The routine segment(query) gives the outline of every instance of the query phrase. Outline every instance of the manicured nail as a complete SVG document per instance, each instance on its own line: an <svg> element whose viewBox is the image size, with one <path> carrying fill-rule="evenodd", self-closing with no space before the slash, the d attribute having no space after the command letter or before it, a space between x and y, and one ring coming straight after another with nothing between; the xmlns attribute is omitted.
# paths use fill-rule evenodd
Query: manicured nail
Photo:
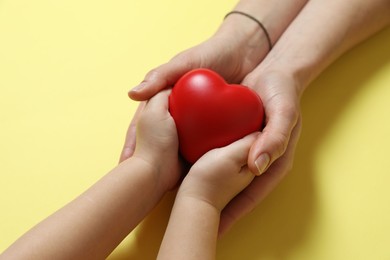
<svg viewBox="0 0 390 260"><path fill-rule="evenodd" d="M265 154L261 154L255 161L255 164L257 168L258 172L257 176L261 175L267 168L270 162L270 157L267 153L263 153Z"/></svg>

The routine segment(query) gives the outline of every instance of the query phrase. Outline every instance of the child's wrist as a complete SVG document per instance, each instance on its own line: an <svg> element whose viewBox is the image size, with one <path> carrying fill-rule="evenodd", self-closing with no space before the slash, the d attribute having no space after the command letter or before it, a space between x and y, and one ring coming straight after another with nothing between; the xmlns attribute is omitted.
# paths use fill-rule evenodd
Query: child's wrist
<svg viewBox="0 0 390 260"><path fill-rule="evenodd" d="M220 215L222 211L223 207L220 206L211 199L207 198L207 196L202 196L202 195L184 191L183 192L179 190L179 191L176 196L176 201L178 201L187 205L190 205L192 209L193 208L197 208L210 211L210 212L214 212L216 214Z"/></svg>
<svg viewBox="0 0 390 260"><path fill-rule="evenodd" d="M178 157L176 162L167 156L165 157L160 154L154 154L154 151L145 152L140 152L136 150L131 158L138 161L142 162L144 166L144 169L147 169L149 173L153 175L153 180L158 190L164 193L172 190L175 186L181 174L179 166L179 162Z"/></svg>
<svg viewBox="0 0 390 260"><path fill-rule="evenodd" d="M142 170L148 177L150 182L152 182L152 185L157 188L161 189L161 192L166 192L160 188L158 187L162 186L160 184L161 179L160 176L161 167L150 158L142 156L138 154L134 153L134 155L127 160L132 164L136 164L138 169L142 169Z"/></svg>
<svg viewBox="0 0 390 260"><path fill-rule="evenodd" d="M140 169L141 169L146 172L152 176L158 176L159 171L159 167L155 164L154 165L153 161L148 158L145 158L139 155L135 154L132 154L134 155L127 160L129 160L138 165L139 165Z"/></svg>
<svg viewBox="0 0 390 260"><path fill-rule="evenodd" d="M161 169L161 164L162 164L161 160L157 159L159 158L159 155L154 153L155 152L151 149L146 149L139 147L134 151L134 152L133 156L135 159L143 161L150 169L153 173L158 174Z"/></svg>
<svg viewBox="0 0 390 260"><path fill-rule="evenodd" d="M224 202L219 199L219 193L214 190L209 190L207 186L192 182L185 179L181 184L178 192L176 198L187 201L192 201L192 203L201 205L206 204L213 208L220 213L225 206Z"/></svg>

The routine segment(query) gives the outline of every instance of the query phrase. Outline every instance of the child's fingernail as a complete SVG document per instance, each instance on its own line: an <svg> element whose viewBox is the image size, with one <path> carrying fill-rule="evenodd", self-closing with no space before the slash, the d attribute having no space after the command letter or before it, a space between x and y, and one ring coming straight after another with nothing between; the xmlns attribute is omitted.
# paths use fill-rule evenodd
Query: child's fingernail
<svg viewBox="0 0 390 260"><path fill-rule="evenodd" d="M255 164L257 168L258 172L257 176L261 175L267 168L270 162L270 157L267 153L263 153L265 154L261 154L255 161Z"/></svg>

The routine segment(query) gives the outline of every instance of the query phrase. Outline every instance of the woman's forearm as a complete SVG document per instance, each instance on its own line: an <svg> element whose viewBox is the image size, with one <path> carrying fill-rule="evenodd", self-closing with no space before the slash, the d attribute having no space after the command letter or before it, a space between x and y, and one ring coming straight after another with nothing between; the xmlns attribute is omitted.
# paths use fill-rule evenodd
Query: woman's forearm
<svg viewBox="0 0 390 260"><path fill-rule="evenodd" d="M259 0L240 0L232 11L238 11L246 13L252 16L261 22L264 26L270 38L272 46L274 45L282 34L299 13L308 0L283 0L279 1ZM253 66L257 66L260 61L265 57L270 50L266 34L256 23L247 17L239 14L233 14L226 17L226 18L218 30L216 35L223 34L232 35L237 40L242 42L238 45L244 46L248 53L246 57L249 63L253 63Z"/></svg>
<svg viewBox="0 0 390 260"><path fill-rule="evenodd" d="M241 0L236 6L233 10L241 11L245 12L255 17L263 23L269 34L273 45L289 25L295 18L304 6L309 0L284 0L280 1L258 0Z"/></svg>
<svg viewBox="0 0 390 260"><path fill-rule="evenodd" d="M200 259L205 260L213 260L216 256L216 247L220 215L220 211L207 202L199 199L188 196L180 196L180 190L176 199L162 243L159 252L157 259L161 260L178 259L196 260Z"/></svg>
<svg viewBox="0 0 390 260"><path fill-rule="evenodd" d="M282 36L279 42L270 54L263 62L261 69L265 72L272 70L281 70L295 77L300 87L298 92L302 93L307 85L332 62L345 52L358 43L382 29L390 23L390 0L351 0L347 1L331 0L326 1L318 0L311 0L292 23Z"/></svg>
<svg viewBox="0 0 390 260"><path fill-rule="evenodd" d="M88 190L64 207L37 225L18 240L0 256L0 259L104 259L157 203L164 193L158 190L153 174L153 169L141 160L130 158L110 172Z"/></svg>

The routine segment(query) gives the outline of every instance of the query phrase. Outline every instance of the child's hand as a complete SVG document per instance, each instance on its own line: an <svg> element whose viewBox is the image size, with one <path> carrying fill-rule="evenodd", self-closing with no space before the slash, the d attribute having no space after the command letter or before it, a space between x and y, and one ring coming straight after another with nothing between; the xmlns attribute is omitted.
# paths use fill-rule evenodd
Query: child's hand
<svg viewBox="0 0 390 260"><path fill-rule="evenodd" d="M166 190L172 189L176 184L180 178L180 164L178 156L178 138L175 123L168 110L168 98L171 90L164 90L152 97L146 104L141 114L137 125L136 148L133 156L142 159L152 167L156 173L156 180L160 187Z"/></svg>
<svg viewBox="0 0 390 260"><path fill-rule="evenodd" d="M256 139L258 133L253 133L225 147L212 150L207 153L198 160L192 167L180 187L178 196L186 197L190 197L204 201L210 204L220 212L227 204L231 200L251 182L255 176L247 167L248 154L251 146Z"/></svg>

